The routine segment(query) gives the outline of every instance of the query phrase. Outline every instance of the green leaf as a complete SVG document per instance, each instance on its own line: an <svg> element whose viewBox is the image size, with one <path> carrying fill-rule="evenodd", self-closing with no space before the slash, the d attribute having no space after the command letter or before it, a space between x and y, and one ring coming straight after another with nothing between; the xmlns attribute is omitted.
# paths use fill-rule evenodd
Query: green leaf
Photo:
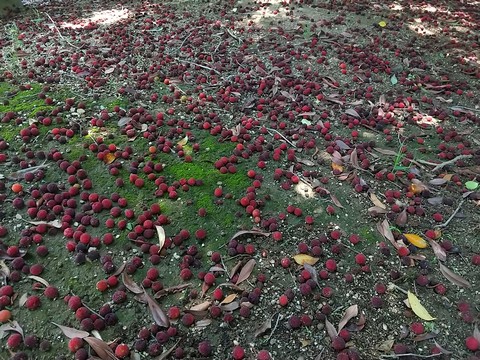
<svg viewBox="0 0 480 360"><path fill-rule="evenodd" d="M474 181L468 181L465 183L465 187L469 190L474 190L478 188L479 184L478 182Z"/></svg>
<svg viewBox="0 0 480 360"><path fill-rule="evenodd" d="M390 79L392 84L392 85L396 85L398 82L398 80L395 74L393 74Z"/></svg>

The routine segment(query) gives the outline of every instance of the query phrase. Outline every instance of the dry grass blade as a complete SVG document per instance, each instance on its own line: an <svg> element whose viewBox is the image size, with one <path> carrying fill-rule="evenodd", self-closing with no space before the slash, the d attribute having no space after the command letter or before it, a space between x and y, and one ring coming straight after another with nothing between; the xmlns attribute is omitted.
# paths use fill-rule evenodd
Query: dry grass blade
<svg viewBox="0 0 480 360"><path fill-rule="evenodd" d="M65 326L52 322L55 325L60 328L60 329L66 337L71 338L77 337L81 338L85 338L89 336L90 335L88 332Z"/></svg>
<svg viewBox="0 0 480 360"><path fill-rule="evenodd" d="M441 263L439 263L440 270L443 275L450 281L454 284L459 286L462 287L471 287L471 286L470 282L465 279L461 276L457 274L456 274L451 270Z"/></svg>
<svg viewBox="0 0 480 360"><path fill-rule="evenodd" d="M154 320L157 325L168 328L170 326L170 322L168 318L157 302L149 295L144 291L143 295L147 301L148 306Z"/></svg>
<svg viewBox="0 0 480 360"><path fill-rule="evenodd" d="M118 360L118 359L105 341L89 336L84 338L84 339L92 348L102 360Z"/></svg>
<svg viewBox="0 0 480 360"><path fill-rule="evenodd" d="M338 332L340 332L348 322L349 320L358 315L358 305L354 304L356 305L352 305L346 309L344 316L343 316L338 325Z"/></svg>
<svg viewBox="0 0 480 360"><path fill-rule="evenodd" d="M249 278L256 264L256 262L254 259L250 259L242 268L239 274L238 279L236 282L236 285L238 285L242 282Z"/></svg>

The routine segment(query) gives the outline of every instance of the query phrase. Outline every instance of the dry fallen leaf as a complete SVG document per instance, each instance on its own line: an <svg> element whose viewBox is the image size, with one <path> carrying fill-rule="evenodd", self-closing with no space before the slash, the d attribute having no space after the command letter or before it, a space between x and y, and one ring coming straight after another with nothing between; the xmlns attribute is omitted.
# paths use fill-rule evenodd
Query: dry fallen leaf
<svg viewBox="0 0 480 360"><path fill-rule="evenodd" d="M160 307L158 303L149 295L144 290L143 295L147 302L148 306L149 309L156 324L162 327L166 327L167 329L170 325L169 319Z"/></svg>
<svg viewBox="0 0 480 360"><path fill-rule="evenodd" d="M370 195L370 199L373 203L376 206L382 209L386 209L386 205L378 199L378 197L374 194L376 193L371 192Z"/></svg>
<svg viewBox="0 0 480 360"><path fill-rule="evenodd" d="M446 261L447 257L447 255L444 248L440 245L434 240L430 239L428 239L428 241L433 250L436 257L441 261Z"/></svg>
<svg viewBox="0 0 480 360"><path fill-rule="evenodd" d="M132 293L139 294L143 293L144 291L136 282L132 280L130 276L129 276L124 272L122 272L122 281L126 288L132 292Z"/></svg>
<svg viewBox="0 0 480 360"><path fill-rule="evenodd" d="M377 346L376 349L383 352L390 352L394 344L394 340L392 339L384 341Z"/></svg>
<svg viewBox="0 0 480 360"><path fill-rule="evenodd" d="M328 319L325 319L325 326L328 334L332 341L333 340L338 336L338 335L337 331L331 322L330 323Z"/></svg>
<svg viewBox="0 0 480 360"><path fill-rule="evenodd" d="M356 305L352 305L346 309L345 313L340 321L338 325L338 332L340 332L348 322L349 320L358 315L358 305L354 304Z"/></svg>
<svg viewBox="0 0 480 360"><path fill-rule="evenodd" d="M256 262L254 259L250 259L242 268L240 271L238 278L236 282L236 285L238 285L242 282L246 280L251 274L256 264Z"/></svg>
<svg viewBox="0 0 480 360"><path fill-rule="evenodd" d="M264 334L266 331L271 329L272 323L272 318L269 318L255 331L254 336L255 338L259 336Z"/></svg>
<svg viewBox="0 0 480 360"><path fill-rule="evenodd" d="M435 318L431 316L425 308L420 302L416 295L409 291L407 292L408 300L408 301L413 312L419 317L424 320L429 321L435 320Z"/></svg>
<svg viewBox="0 0 480 360"><path fill-rule="evenodd" d="M58 323L52 322L55 325L60 328L64 335L70 339L75 337L84 338L89 336L90 335L88 332L65 326L57 324Z"/></svg>
<svg viewBox="0 0 480 360"><path fill-rule="evenodd" d="M103 162L107 165L111 164L112 163L116 160L116 157L114 153L106 153L103 158Z"/></svg>
<svg viewBox="0 0 480 360"><path fill-rule="evenodd" d="M165 232L162 226L158 225L155 226L157 231L159 242L159 252L162 250L165 243L166 235L165 237Z"/></svg>
<svg viewBox="0 0 480 360"><path fill-rule="evenodd" d="M41 283L42 284L47 287L49 286L49 284L46 280L39 276L31 275L26 277Z"/></svg>
<svg viewBox="0 0 480 360"><path fill-rule="evenodd" d="M408 241L410 243L416 247L419 248L426 248L428 245L427 240L426 242L423 238L416 234L408 233L407 234L403 234L404 236Z"/></svg>
<svg viewBox="0 0 480 360"><path fill-rule="evenodd" d="M465 279L461 276L457 274L456 274L451 270L441 263L439 263L440 270L443 275L454 284L459 286L462 287L471 287L471 286L470 282Z"/></svg>
<svg viewBox="0 0 480 360"><path fill-rule="evenodd" d="M221 302L220 304L223 305L223 304L227 304L231 302L236 299L238 295L236 294L230 294L224 298Z"/></svg>
<svg viewBox="0 0 480 360"><path fill-rule="evenodd" d="M294 255L293 258L297 264L302 265L306 264L313 265L317 262L318 262L319 258L316 258L306 254L296 254L298 255Z"/></svg>
<svg viewBox="0 0 480 360"><path fill-rule="evenodd" d="M23 339L24 335L23 330L22 328L16 320L13 320L0 326L0 339L4 338L6 336L6 332L9 331L13 331L19 333L22 337Z"/></svg>
<svg viewBox="0 0 480 360"><path fill-rule="evenodd" d="M98 339L97 338L88 336L83 339L92 347L92 348L102 360L118 360L111 348L109 347L107 343L102 340Z"/></svg>

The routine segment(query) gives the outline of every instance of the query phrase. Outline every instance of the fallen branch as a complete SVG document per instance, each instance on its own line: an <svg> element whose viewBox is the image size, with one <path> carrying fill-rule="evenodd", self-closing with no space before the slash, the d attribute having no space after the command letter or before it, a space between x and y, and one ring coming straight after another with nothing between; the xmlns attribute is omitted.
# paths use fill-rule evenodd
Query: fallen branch
<svg viewBox="0 0 480 360"><path fill-rule="evenodd" d="M456 161L464 159L467 159L472 157L472 155L459 155L452 159L439 164L437 164L430 162L422 160L419 160L417 161L423 163L421 164L432 165L436 165L432 170L432 172L435 172L443 168L444 167L456 162Z"/></svg>
<svg viewBox="0 0 480 360"><path fill-rule="evenodd" d="M275 132L281 137L290 145L295 148L296 148L296 145L294 144L290 141L282 134L278 131L274 129L270 128L265 128L268 130L266 131L271 131Z"/></svg>
<svg viewBox="0 0 480 360"><path fill-rule="evenodd" d="M444 223L437 225L433 226L435 227L442 228L448 226L448 225L450 222L456 215L460 209L463 204L465 200L466 199L462 199L456 209L453 213Z"/></svg>

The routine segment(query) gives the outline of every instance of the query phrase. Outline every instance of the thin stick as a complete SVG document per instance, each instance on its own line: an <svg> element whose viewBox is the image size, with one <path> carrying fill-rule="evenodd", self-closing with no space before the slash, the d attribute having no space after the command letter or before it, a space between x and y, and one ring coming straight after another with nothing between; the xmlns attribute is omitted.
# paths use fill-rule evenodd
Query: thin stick
<svg viewBox="0 0 480 360"><path fill-rule="evenodd" d="M448 225L450 222L456 215L460 209L463 204L465 200L466 199L462 199L457 207L453 213L444 223L434 226L435 227L443 228L444 227L448 226Z"/></svg>
<svg viewBox="0 0 480 360"><path fill-rule="evenodd" d="M389 286L390 286L400 291L406 295L408 295L408 292L402 288L398 286L391 282L390 281Z"/></svg>
<svg viewBox="0 0 480 360"><path fill-rule="evenodd" d="M425 355L409 353L405 353L403 354L399 354L385 355L381 355L380 359L387 359L392 358L394 359L404 357L409 357L411 356L419 358L432 358L444 355L442 353L436 354Z"/></svg>
<svg viewBox="0 0 480 360"><path fill-rule="evenodd" d="M207 70L213 71L218 74L220 75L220 72L217 70L203 65L186 60L176 58L174 59L181 62L185 62L198 67L203 68Z"/></svg>
<svg viewBox="0 0 480 360"><path fill-rule="evenodd" d="M439 164L432 169L432 172L435 172L450 164L454 163L459 160L471 158L474 155L459 155L454 158L445 162Z"/></svg>
<svg viewBox="0 0 480 360"><path fill-rule="evenodd" d="M274 327L270 333L270 334L266 340L268 342L272 336L276 329L280 320L280 318L283 318L281 314L278 314L278 316Z"/></svg>
<svg viewBox="0 0 480 360"><path fill-rule="evenodd" d="M68 41L61 33L57 26L56 25L54 21L48 13L44 12L44 13L51 21L54 27L57 31L61 38L68 44L73 47L77 49L79 49L81 48L77 46Z"/></svg>
<svg viewBox="0 0 480 360"><path fill-rule="evenodd" d="M271 128L265 128L269 131L271 131L275 132L283 138L287 143L295 148L296 148L296 145L294 144L290 141L282 134L276 130Z"/></svg>

